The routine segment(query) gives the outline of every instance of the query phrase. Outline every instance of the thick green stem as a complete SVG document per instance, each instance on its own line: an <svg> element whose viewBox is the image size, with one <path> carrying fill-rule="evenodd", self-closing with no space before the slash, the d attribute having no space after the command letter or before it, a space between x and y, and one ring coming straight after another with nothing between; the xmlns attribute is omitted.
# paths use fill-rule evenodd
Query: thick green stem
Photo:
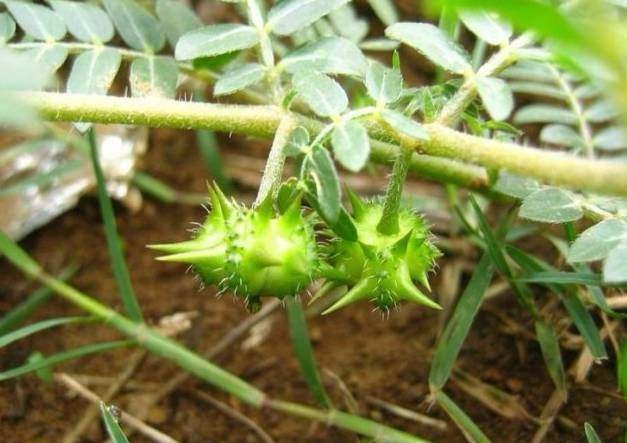
<svg viewBox="0 0 627 443"><path fill-rule="evenodd" d="M414 151L410 149L402 146L395 161L386 192L382 216L377 226L377 230L384 235L392 235L397 233L399 229L398 214L402 192L409 168L409 164Z"/></svg>
<svg viewBox="0 0 627 443"><path fill-rule="evenodd" d="M282 118L276 130L273 142L270 150L261 181L256 200L254 205L258 205L266 199L266 197L275 193L279 184L281 181L286 157L284 151L285 146L288 142L289 136L295 126L296 120L289 114Z"/></svg>
<svg viewBox="0 0 627 443"><path fill-rule="evenodd" d="M34 107L46 119L58 121L90 121L102 123L116 123L187 129L200 128L265 137L273 135L286 112L275 106L203 104L152 98L123 98L119 97L37 92L33 93L15 93L15 97ZM493 169L504 169L514 173L535 178L546 183L606 194L627 195L627 165L620 162L600 160L590 160L502 141L482 138L455 131L437 123L424 124L429 137L428 141L409 138L408 146L422 153L476 164ZM367 124L371 137L390 143L399 143L400 135L377 122L367 120ZM430 172L444 180L454 177L447 170L450 160L441 164L433 157L429 157ZM320 132L322 125L318 121L294 114L298 122L313 133ZM475 175L467 169L477 180L468 182L470 186L477 188L489 186L486 175ZM399 152L392 146L373 143L373 152L383 147L393 152ZM421 163L412 163L412 168L419 168ZM464 168L464 164L458 163L458 168Z"/></svg>

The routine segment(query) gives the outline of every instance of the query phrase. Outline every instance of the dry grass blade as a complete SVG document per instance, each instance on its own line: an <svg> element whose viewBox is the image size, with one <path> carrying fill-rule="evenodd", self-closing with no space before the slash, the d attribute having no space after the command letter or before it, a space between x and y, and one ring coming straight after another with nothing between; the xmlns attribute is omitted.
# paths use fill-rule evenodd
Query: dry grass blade
<svg viewBox="0 0 627 443"><path fill-rule="evenodd" d="M406 419L414 421L422 425L431 427L443 431L447 429L447 424L445 421L434 418L403 407L377 398L370 396L366 397L366 401L371 404L381 408L393 414Z"/></svg>

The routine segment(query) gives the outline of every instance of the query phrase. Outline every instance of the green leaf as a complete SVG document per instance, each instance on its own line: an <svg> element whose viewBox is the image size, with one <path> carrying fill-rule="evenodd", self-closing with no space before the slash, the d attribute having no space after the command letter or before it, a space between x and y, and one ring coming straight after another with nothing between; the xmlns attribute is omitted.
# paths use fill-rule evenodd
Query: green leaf
<svg viewBox="0 0 627 443"><path fill-rule="evenodd" d="M540 140L545 143L566 147L573 148L579 147L583 145L583 141L579 133L576 132L572 127L561 124L551 124L542 128L540 135Z"/></svg>
<svg viewBox="0 0 627 443"><path fill-rule="evenodd" d="M400 97L403 85L403 80L400 71L396 69L391 69L377 62L371 62L368 67L365 78L365 84L368 93L377 103L382 105L394 102Z"/></svg>
<svg viewBox="0 0 627 443"><path fill-rule="evenodd" d="M603 443L602 441L590 423L586 422L584 424L584 429L586 437L587 443Z"/></svg>
<svg viewBox="0 0 627 443"><path fill-rule="evenodd" d="M408 136L422 140L428 140L428 134L421 124L399 112L388 109L383 109L380 113L382 119L392 128Z"/></svg>
<svg viewBox="0 0 627 443"><path fill-rule="evenodd" d="M118 71L121 61L121 55L117 50L108 48L103 48L84 52L78 55L74 61L67 83L67 93L85 94L105 95L113 81Z"/></svg>
<svg viewBox="0 0 627 443"><path fill-rule="evenodd" d="M533 95L558 99L562 100L567 98L567 94L561 89L555 86L549 84L531 81L509 81L508 83L513 92L522 94ZM500 77L506 77L502 72Z"/></svg>
<svg viewBox="0 0 627 443"><path fill-rule="evenodd" d="M492 45L500 45L507 42L512 34L512 27L508 23L498 19L495 15L485 11L479 10L464 10L458 11L459 17L467 28L484 41Z"/></svg>
<svg viewBox="0 0 627 443"><path fill-rule="evenodd" d="M49 383L53 381L54 377L50 367L44 366L34 371L37 377L43 381ZM45 359L44 355L40 352L37 351L28 356L27 362L29 364L37 364Z"/></svg>
<svg viewBox="0 0 627 443"><path fill-rule="evenodd" d="M503 194L513 197L523 199L534 192L540 189L540 185L534 180L530 178L521 176L504 171L501 171L497 180L493 187L494 190Z"/></svg>
<svg viewBox="0 0 627 443"><path fill-rule="evenodd" d="M520 61L501 72L500 76L504 78L512 79L530 82L548 83L554 86L555 80L554 75L547 64L542 62L527 60L520 60Z"/></svg>
<svg viewBox="0 0 627 443"><path fill-rule="evenodd" d="M603 129L596 133L593 139L593 145L598 149L606 151L614 151L627 149L627 129L623 127L611 126Z"/></svg>
<svg viewBox="0 0 627 443"><path fill-rule="evenodd" d="M340 115L348 107L348 99L342 87L334 80L324 74L313 71L311 72L297 72L293 78L293 86L303 100L314 112L320 116L325 117Z"/></svg>
<svg viewBox="0 0 627 443"><path fill-rule="evenodd" d="M181 36L176 45L175 52L175 56L177 60L189 60L201 57L211 57L236 51L249 48L256 45L259 42L257 30L251 26L236 24L218 24L207 26L193 30Z"/></svg>
<svg viewBox="0 0 627 443"><path fill-rule="evenodd" d="M369 4L377 16L381 21L384 25L388 26L399 21L399 16L395 5L392 0L367 0Z"/></svg>
<svg viewBox="0 0 627 443"><path fill-rule="evenodd" d="M108 435L112 442L113 443L129 443L129 442L118 422L112 413L110 407L101 402L100 405L101 415Z"/></svg>
<svg viewBox="0 0 627 443"><path fill-rule="evenodd" d="M76 38L81 41L90 42L97 44L107 42L113 38L114 34L114 30L113 25L107 14L100 8L90 3L84 2L61 0L51 0L50 3L55 11L64 21L70 33Z"/></svg>
<svg viewBox="0 0 627 443"><path fill-rule="evenodd" d="M46 77L51 77L63 64L66 60L68 55L68 49L60 45L54 45L44 44L37 48L30 49L23 52L22 54L31 60L35 61L41 69L44 69Z"/></svg>
<svg viewBox="0 0 627 443"><path fill-rule="evenodd" d="M57 14L47 7L37 4L19 1L5 1L4 3L15 20L20 27L28 35L37 40L52 41L57 41L62 39L66 33L66 27L62 20Z"/></svg>
<svg viewBox="0 0 627 443"><path fill-rule="evenodd" d="M487 289L492 279L494 271L489 254L484 253L477 265L469 282L461 296L454 311L445 328L440 338L433 358L429 375L429 384L432 390L440 391L449 378L455 362L474 319L480 307Z"/></svg>
<svg viewBox="0 0 627 443"><path fill-rule="evenodd" d="M536 221L547 223L561 223L580 219L584 215L581 207L572 194L564 190L557 188L546 188L536 191L524 198L519 214L521 217Z"/></svg>
<svg viewBox="0 0 627 443"><path fill-rule="evenodd" d="M523 282L538 283L567 284L578 284L596 286L601 284L601 275L588 272L572 272L550 271L541 271L526 275L518 280Z"/></svg>
<svg viewBox="0 0 627 443"><path fill-rule="evenodd" d="M392 39L400 41L412 47L420 52L437 65L449 71L459 74L464 74L472 69L465 51L454 42L438 28L430 24L424 23L415 23L403 22L394 24L388 27L385 32L386 36Z"/></svg>
<svg viewBox="0 0 627 443"><path fill-rule="evenodd" d="M564 295L562 301L572 321L579 332L594 358L598 360L607 358L607 353L598 329L592 317L581 300L575 288L570 287Z"/></svg>
<svg viewBox="0 0 627 443"><path fill-rule="evenodd" d="M316 364L314 355L307 328L307 325L304 313L300 300L296 297L287 297L286 301L289 331L293 349L302 373L311 393L320 406L328 409L332 406L328 396L322 384Z"/></svg>
<svg viewBox="0 0 627 443"><path fill-rule="evenodd" d="M278 35L289 35L313 23L325 15L338 8L350 0L283 0L271 8L267 16L267 29Z"/></svg>
<svg viewBox="0 0 627 443"><path fill-rule="evenodd" d="M0 46L8 41L14 36L16 29L16 23L8 13L4 12L0 14Z"/></svg>
<svg viewBox="0 0 627 443"><path fill-rule="evenodd" d="M341 202L341 193L340 189L339 178L328 151L320 146L315 146L308 158L309 165L311 165L310 174L315 183L316 189L317 201L323 216L332 223L337 222L340 214Z"/></svg>
<svg viewBox="0 0 627 443"><path fill-rule="evenodd" d="M284 151L285 155L293 157L300 155L304 152L304 148L309 146L310 141L310 137L308 132L306 128L302 126L298 126L291 132L286 143L284 147Z"/></svg>
<svg viewBox="0 0 627 443"><path fill-rule="evenodd" d="M58 326L77 323L86 321L87 319L83 317L61 317L41 321L28 325L19 329L0 336L0 348L3 348L11 343L41 331Z"/></svg>
<svg viewBox="0 0 627 443"><path fill-rule="evenodd" d="M143 97L150 96L154 97L175 98L178 75L178 68L175 61L171 57L151 56L135 59L131 64L131 66L129 78L132 96L137 97Z"/></svg>
<svg viewBox="0 0 627 443"><path fill-rule="evenodd" d="M617 357L617 375L618 387L623 396L627 401L627 338L623 338L620 343L619 350Z"/></svg>
<svg viewBox="0 0 627 443"><path fill-rule="evenodd" d="M112 20L119 34L123 38L124 42L134 49L151 53L157 52L161 50L165 43L165 35L157 19L140 6L133 0L103 0L104 5Z"/></svg>
<svg viewBox="0 0 627 443"><path fill-rule="evenodd" d="M627 240L627 221L620 219L609 219L601 222L587 229L575 240L568 251L567 260L571 263L586 262L604 259L614 247L622 241Z"/></svg>
<svg viewBox="0 0 627 443"><path fill-rule="evenodd" d="M98 354L110 350L132 346L135 342L128 340L115 341L98 343L86 345L66 351L60 352L35 361L30 361L23 365L1 372L0 373L0 381L11 379L25 374L55 365L59 363L92 354Z"/></svg>
<svg viewBox="0 0 627 443"><path fill-rule="evenodd" d="M18 268L28 276L31 277L38 275L42 270L38 263L29 256L18 244L14 242L0 229L0 251L5 257L9 261L14 264L19 264Z"/></svg>
<svg viewBox="0 0 627 443"><path fill-rule="evenodd" d="M559 123L567 125L574 125L577 123L577 119L572 110L562 107L550 105L538 104L533 104L520 107L513 117L513 123L517 125L541 123Z"/></svg>
<svg viewBox="0 0 627 443"><path fill-rule="evenodd" d="M308 71L312 70L333 75L353 75L359 77L364 76L367 68L367 63L365 57L357 46L352 42L344 38L336 37L327 37L315 41L297 49L289 53L282 59L278 65L279 69L283 69L292 74L298 71Z"/></svg>
<svg viewBox="0 0 627 443"><path fill-rule="evenodd" d="M385 38L374 38L370 39L364 40L359 43L359 48L366 51L392 51L398 48L400 44L399 42Z"/></svg>
<svg viewBox="0 0 627 443"><path fill-rule="evenodd" d="M606 99L602 99L589 106L584 112L584 116L589 122L596 123L603 123L616 118L619 114L617 107L610 101Z"/></svg>
<svg viewBox="0 0 627 443"><path fill-rule="evenodd" d="M369 157L370 151L370 144L367 132L363 125L358 122L350 119L349 121L340 123L334 127L331 137L331 142L336 160L347 169L354 172L361 170L365 165Z"/></svg>
<svg viewBox="0 0 627 443"><path fill-rule="evenodd" d="M90 155L96 181L101 215L104 227L109 257L119 293L121 299L125 310L130 319L136 322L142 322L142 313L134 292L125 260L120 237L118 233L113 206L110 198L107 192L105 178L99 162L98 151L93 128L92 127L86 135L90 148Z"/></svg>
<svg viewBox="0 0 627 443"><path fill-rule="evenodd" d="M627 240L624 240L612 249L610 251L603 265L603 281L606 283L623 283L627 282Z"/></svg>
<svg viewBox="0 0 627 443"><path fill-rule="evenodd" d="M566 392L567 390L565 373L560 350L557 334L552 326L538 319L535 323L536 336L540 346L543 357L550 375L557 389Z"/></svg>
<svg viewBox="0 0 627 443"><path fill-rule="evenodd" d="M467 441L474 443L490 443L490 441L487 437L468 415L449 397L442 391L435 392L435 399L440 407L442 407L449 416L463 433Z"/></svg>
<svg viewBox="0 0 627 443"><path fill-rule="evenodd" d="M234 69L225 72L215 84L213 92L215 96L228 95L243 89L258 82L263 79L266 73L265 67L257 63L247 63Z"/></svg>
<svg viewBox="0 0 627 443"><path fill-rule="evenodd" d="M334 34L336 33L348 39L356 44L365 38L369 31L369 25L367 20L357 15L356 10L351 3L347 3L329 13L327 18L331 23L334 29Z"/></svg>
<svg viewBox="0 0 627 443"><path fill-rule="evenodd" d="M504 80L493 77L478 76L477 79L477 89L480 97L491 118L497 121L504 120L508 118L514 106L514 100L512 91L508 84Z"/></svg>
<svg viewBox="0 0 627 443"><path fill-rule="evenodd" d="M184 34L193 30L201 27L202 23L195 13L182 2L178 0L156 0L156 13L160 21L168 40L174 49L180 37Z"/></svg>

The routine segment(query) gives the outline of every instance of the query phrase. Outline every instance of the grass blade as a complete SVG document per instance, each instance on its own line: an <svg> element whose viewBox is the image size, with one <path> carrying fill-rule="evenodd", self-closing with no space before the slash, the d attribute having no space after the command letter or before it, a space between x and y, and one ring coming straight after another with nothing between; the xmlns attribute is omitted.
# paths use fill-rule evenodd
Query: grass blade
<svg viewBox="0 0 627 443"><path fill-rule="evenodd" d="M607 358L607 353L603 341L600 336L599 331L592 317L581 300L575 289L573 288L565 293L562 301L569 315L591 352L593 357L598 360Z"/></svg>
<svg viewBox="0 0 627 443"><path fill-rule="evenodd" d="M86 317L78 317L74 316L72 317L63 317L50 319L37 322L0 336L0 348L9 345L11 343L41 331L58 326L89 321L93 319Z"/></svg>
<svg viewBox="0 0 627 443"><path fill-rule="evenodd" d="M619 354L617 357L617 374L618 386L620 391L623 395L627 402L627 337L620 342L619 350Z"/></svg>
<svg viewBox="0 0 627 443"><path fill-rule="evenodd" d="M0 381L2 381L16 377L54 365L59 363L88 355L131 346L137 343L133 340L122 340L91 344L75 348L71 350L60 352L44 358L36 360L0 373Z"/></svg>
<svg viewBox="0 0 627 443"><path fill-rule="evenodd" d="M578 284L593 286L598 286L602 284L602 279L601 275L587 272L573 272L551 271L540 271L523 276L517 279L521 282L536 283Z"/></svg>
<svg viewBox="0 0 627 443"><path fill-rule="evenodd" d="M110 407L101 402L100 404L101 416L109 437L113 443L130 443L120 426L117 420L112 413Z"/></svg>
<svg viewBox="0 0 627 443"><path fill-rule="evenodd" d="M541 320L535 321L536 336L540 346L542 354L550 376L554 383L557 389L566 393L567 391L565 372L561 355L558 339L554 329L551 325Z"/></svg>
<svg viewBox="0 0 627 443"><path fill-rule="evenodd" d="M300 300L295 297L287 297L286 302L290 335L294 352L297 359L303 376L311 393L320 406L328 409L332 406L328 396L323 386L317 369L312 347L310 341L305 317Z"/></svg>
<svg viewBox="0 0 627 443"><path fill-rule="evenodd" d="M196 131L196 135L198 146L204 160L205 165L213 179L226 194L230 194L232 191L232 183L225 173L223 163L218 146L215 134L211 131L201 129Z"/></svg>
<svg viewBox="0 0 627 443"><path fill-rule="evenodd" d="M443 332L435 352L429 375L429 384L432 391L439 391L450 377L453 366L474 319L481 305L486 290L492 279L494 271L490 255L485 252L475 269L475 270L457 305L453 314Z"/></svg>
<svg viewBox="0 0 627 443"><path fill-rule="evenodd" d="M603 443L599 436L596 432L592 425L587 422L585 423L584 424L584 429L586 437L588 443Z"/></svg>
<svg viewBox="0 0 627 443"><path fill-rule="evenodd" d="M472 443L490 443L489 439L464 411L455 404L451 398L446 395L443 391L439 391L434 395L437 402L455 423L462 432L467 440Z"/></svg>
<svg viewBox="0 0 627 443"><path fill-rule="evenodd" d="M139 171L135 171L132 180L133 184L139 188L143 193L147 194L160 201L167 203L180 203L194 205L200 205L208 202L208 197L203 194L180 192L174 189L167 184L159 180L145 172Z"/></svg>
<svg viewBox="0 0 627 443"><path fill-rule="evenodd" d="M141 311L133 290L128 270L125 262L121 244L116 225L113 207L109 196L106 190L106 185L104 175L99 162L96 142L93 128L90 128L87 133L87 139L89 143L92 162L97 182L98 196L106 237L110 260L113 272L125 310L131 319L137 322L142 322L142 317Z"/></svg>
<svg viewBox="0 0 627 443"><path fill-rule="evenodd" d="M53 295L53 291L46 287L43 287L38 289L31 294L22 302L17 305L7 313L0 319L0 337L18 326L34 312L38 307L44 303ZM61 271L58 278L62 281L66 281L72 277L76 271L76 267L71 266Z"/></svg>

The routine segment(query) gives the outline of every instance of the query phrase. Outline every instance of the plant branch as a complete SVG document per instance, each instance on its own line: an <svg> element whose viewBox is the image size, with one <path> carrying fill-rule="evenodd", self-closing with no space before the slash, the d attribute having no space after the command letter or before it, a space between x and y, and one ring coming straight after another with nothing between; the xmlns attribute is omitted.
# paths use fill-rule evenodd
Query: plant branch
<svg viewBox="0 0 627 443"><path fill-rule="evenodd" d="M34 107L46 119L58 121L89 121L101 123L116 123L187 129L197 129L201 128L230 133L237 133L268 138L273 136L285 113L281 108L273 106L239 105L226 105L184 102L153 98L125 98L119 97L35 92L31 93L15 93L15 97ZM504 169L520 175L533 177L545 183L606 194L627 195L627 165L620 162L584 159L565 154L537 149L502 141L477 137L450 129L437 122L423 125L429 136L428 141L407 137L408 146L422 154L453 159L471 163L493 169ZM366 120L371 137L383 142L399 144L400 135L379 123ZM446 169L450 162L442 164L440 159L428 157L424 163L411 163L413 171L427 164L431 174L453 177ZM374 159L380 161L389 152L398 152L398 148L388 144L373 143ZM313 133L319 132L323 126L319 121L293 114L299 123ZM486 188L489 184L486 176L476 175L471 187Z"/></svg>

